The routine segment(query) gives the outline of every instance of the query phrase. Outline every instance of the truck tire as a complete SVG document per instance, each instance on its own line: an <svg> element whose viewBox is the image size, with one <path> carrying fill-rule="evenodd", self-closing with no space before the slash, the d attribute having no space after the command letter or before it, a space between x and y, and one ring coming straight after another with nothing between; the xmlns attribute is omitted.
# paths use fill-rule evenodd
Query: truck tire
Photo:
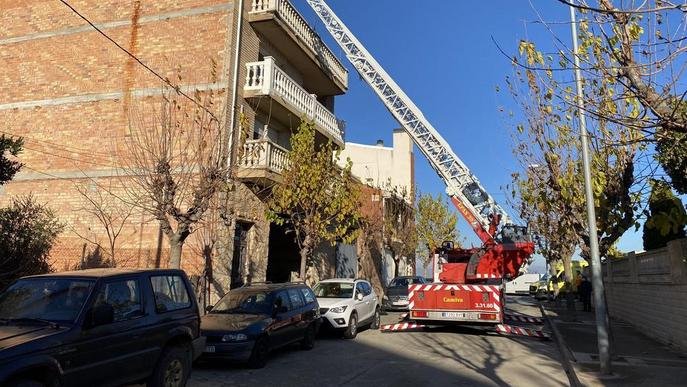
<svg viewBox="0 0 687 387"><path fill-rule="evenodd" d="M187 345L174 345L164 349L152 376L147 384L148 387L184 387L186 384L191 372L191 362L192 364L191 348Z"/></svg>
<svg viewBox="0 0 687 387"><path fill-rule="evenodd" d="M358 330L358 321L356 312L353 312L350 317L348 326L344 332L343 337L346 339L353 339L357 336Z"/></svg>
<svg viewBox="0 0 687 387"><path fill-rule="evenodd" d="M269 343L267 337L261 335L256 341L253 348L249 359L248 364L250 368L257 369L264 368L266 364L269 351Z"/></svg>

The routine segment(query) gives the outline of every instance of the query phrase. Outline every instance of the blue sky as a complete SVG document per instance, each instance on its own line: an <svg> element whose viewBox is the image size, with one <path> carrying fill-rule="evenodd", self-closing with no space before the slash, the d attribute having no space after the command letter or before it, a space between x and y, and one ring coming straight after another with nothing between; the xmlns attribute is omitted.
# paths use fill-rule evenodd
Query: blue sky
<svg viewBox="0 0 687 387"><path fill-rule="evenodd" d="M516 108L504 86L504 78L512 72L511 63L498 49L491 37L507 52L516 53L520 39L528 37L546 50L545 44L552 37L544 28L531 22L538 20L536 10L548 22L569 20L569 9L558 2L549 0L524 0L423 2L407 0L329 0L328 3L386 70L413 100L466 164L500 203L505 206L505 197L501 187L510 183L510 176L518 167L511 150L512 121L498 109L503 105L506 111ZM319 20L304 0L292 0L349 69L349 92L336 100L336 115L347 122L347 141L373 144L379 138L391 144L392 129L399 126L365 82L361 80ZM416 184L420 192L444 192L444 184L436 175L422 155L416 152ZM624 250L641 250L641 236L630 232L621 241L620 248ZM478 245L479 241L461 219L459 230L469 243ZM568 40L570 36L568 24L554 26L559 37ZM497 85L503 91L496 93Z"/></svg>

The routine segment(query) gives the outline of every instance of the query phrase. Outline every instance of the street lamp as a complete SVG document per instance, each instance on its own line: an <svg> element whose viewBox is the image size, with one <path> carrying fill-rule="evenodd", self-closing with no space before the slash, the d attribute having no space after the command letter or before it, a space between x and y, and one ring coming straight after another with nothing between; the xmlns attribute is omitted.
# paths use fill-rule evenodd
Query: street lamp
<svg viewBox="0 0 687 387"><path fill-rule="evenodd" d="M584 106L582 83L578 46L576 17L574 5L570 5L571 24L577 93L577 105L580 124L581 135L586 205L589 231L589 244L591 256L593 296L594 296L600 368L600 372L604 374L611 374L610 346L608 330L608 323L604 287L601 270L601 264L599 251L594 199L592 190L588 134L586 126L586 120L583 112Z"/></svg>

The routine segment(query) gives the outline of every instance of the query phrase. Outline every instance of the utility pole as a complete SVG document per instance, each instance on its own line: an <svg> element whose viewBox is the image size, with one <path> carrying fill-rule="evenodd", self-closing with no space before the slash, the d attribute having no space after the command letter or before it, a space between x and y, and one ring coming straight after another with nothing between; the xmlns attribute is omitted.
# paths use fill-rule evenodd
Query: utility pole
<svg viewBox="0 0 687 387"><path fill-rule="evenodd" d="M591 179L589 144L584 108L582 80L578 52L578 41L575 8L571 4L570 9L576 84L577 88L577 103L581 135L586 204L589 232L589 239L591 258L593 292L596 320L600 370L601 374L611 374L611 367L609 333L604 287L601 270L601 262L599 252L596 219Z"/></svg>

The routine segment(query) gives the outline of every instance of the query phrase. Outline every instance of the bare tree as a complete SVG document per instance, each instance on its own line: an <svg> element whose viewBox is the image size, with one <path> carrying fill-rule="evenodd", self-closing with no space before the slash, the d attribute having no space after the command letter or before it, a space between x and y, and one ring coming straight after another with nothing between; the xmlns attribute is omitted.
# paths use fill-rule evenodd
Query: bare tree
<svg viewBox="0 0 687 387"><path fill-rule="evenodd" d="M153 216L160 224L163 233L167 238L170 247L169 266L175 268L181 267L182 248L188 237L202 220L215 196L228 179L227 158L227 132L222 112L217 109L226 105L218 101L224 95L209 91L196 91L190 99L178 89L163 87L161 97L142 99L129 110L130 133L125 142L122 157L122 175L129 199L137 206Z"/></svg>
<svg viewBox="0 0 687 387"><path fill-rule="evenodd" d="M118 240L128 220L134 211L134 207L123 202L112 193L113 186L110 184L108 189L95 184L90 188L84 185L77 185L76 190L83 200L84 205L77 210L86 213L96 220L98 228L95 229L89 226L86 232L80 230L74 224L72 227L72 232L85 241L92 244L105 251L108 256L109 266L116 267L126 262L120 262L117 252ZM107 239L107 246L103 246L99 238L103 233Z"/></svg>

